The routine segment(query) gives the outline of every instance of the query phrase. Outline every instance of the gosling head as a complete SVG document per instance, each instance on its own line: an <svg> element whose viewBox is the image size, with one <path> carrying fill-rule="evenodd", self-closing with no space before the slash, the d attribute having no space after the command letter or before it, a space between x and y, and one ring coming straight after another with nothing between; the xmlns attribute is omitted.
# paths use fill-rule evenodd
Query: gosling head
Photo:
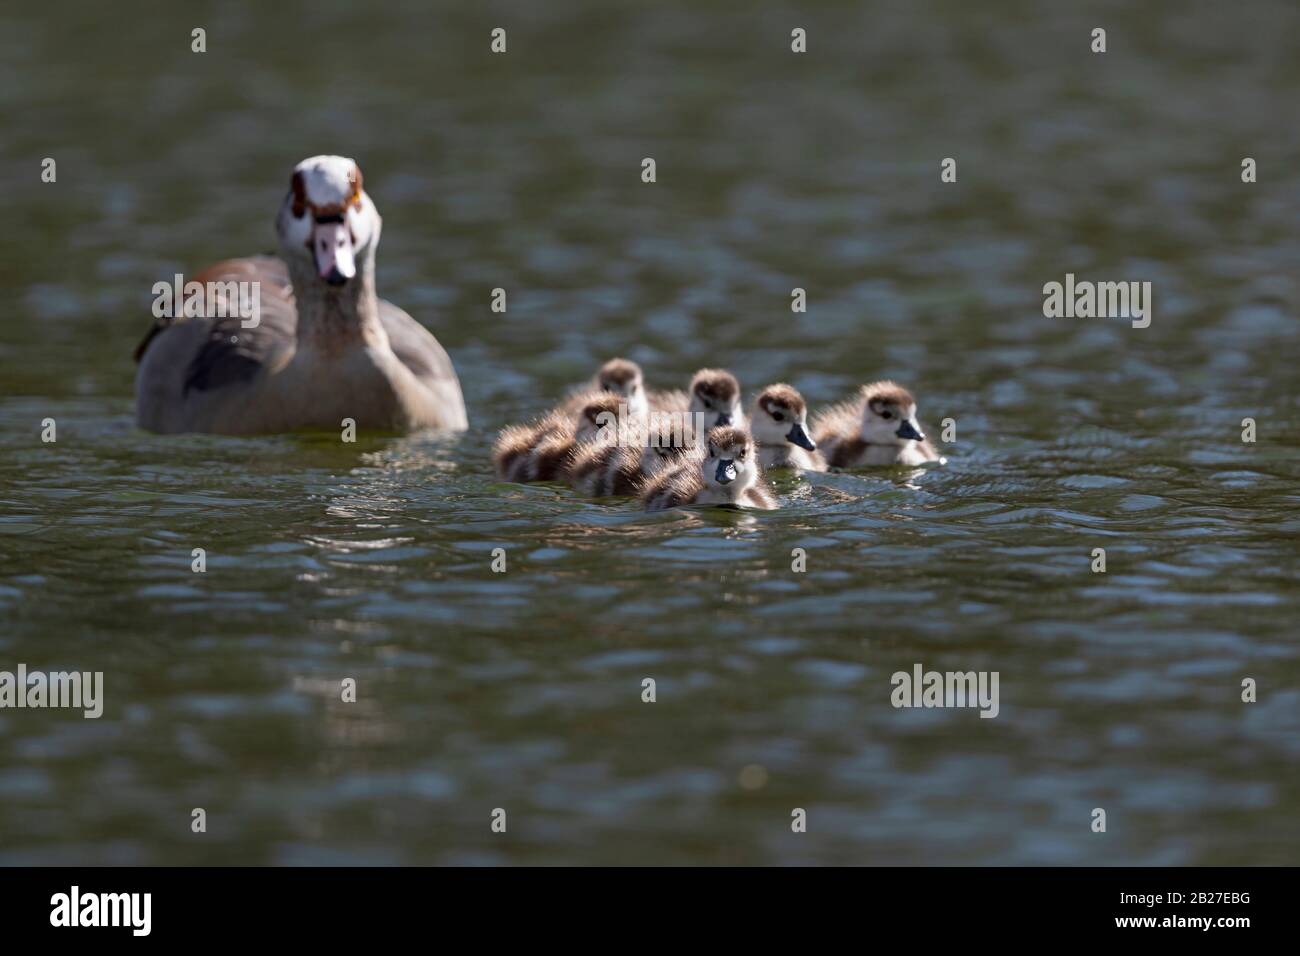
<svg viewBox="0 0 1300 956"><path fill-rule="evenodd" d="M916 404L914 398L905 388L891 381L881 381L864 386L861 392L864 400L861 428L861 438L871 444L904 446L912 442L924 441L925 437L916 418Z"/></svg>
<svg viewBox="0 0 1300 956"><path fill-rule="evenodd" d="M798 391L787 384L773 384L764 389L758 396L753 406L751 430L757 444L776 446L788 443L813 452L817 447L807 432L806 404Z"/></svg>
<svg viewBox="0 0 1300 956"><path fill-rule="evenodd" d="M701 369L694 374L690 386L690 412L704 415L704 430L727 425L744 428L745 418L741 405L741 395L739 383L732 373L719 369Z"/></svg>
<svg viewBox="0 0 1300 956"><path fill-rule="evenodd" d="M295 167L288 192L277 217L276 226L285 260L299 273L307 273L327 287L341 289L357 276L358 264L378 244L382 221L373 203L362 188L362 173L351 158L322 155L304 160Z"/></svg>
<svg viewBox="0 0 1300 956"><path fill-rule="evenodd" d="M752 439L743 428L720 426L709 430L706 440L706 456L701 466L701 471L705 484L711 489L737 495L758 481L759 471Z"/></svg>
<svg viewBox="0 0 1300 956"><path fill-rule="evenodd" d="M618 395L602 392L592 392L585 402L576 420L575 437L579 442L598 441L608 444L622 443L623 439L621 435L620 407L625 405L623 399Z"/></svg>
<svg viewBox="0 0 1300 956"><path fill-rule="evenodd" d="M606 362L596 374L594 384L596 388L620 396L628 406L629 414L636 417L644 417L648 411L648 402L641 368L637 363L620 358L615 358Z"/></svg>

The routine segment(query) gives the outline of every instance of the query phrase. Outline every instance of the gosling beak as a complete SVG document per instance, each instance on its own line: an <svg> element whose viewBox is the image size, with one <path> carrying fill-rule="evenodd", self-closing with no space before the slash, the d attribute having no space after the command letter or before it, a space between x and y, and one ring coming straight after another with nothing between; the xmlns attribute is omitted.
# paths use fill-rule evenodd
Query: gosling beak
<svg viewBox="0 0 1300 956"><path fill-rule="evenodd" d="M356 275L356 269L350 234L346 222L336 223L316 223L312 237L312 249L319 276L331 286L341 286Z"/></svg>
<svg viewBox="0 0 1300 956"><path fill-rule="evenodd" d="M718 427L729 426L733 420L729 413L723 412L724 413L719 413L716 419L714 427Z"/></svg>
<svg viewBox="0 0 1300 956"><path fill-rule="evenodd" d="M795 422L786 437L787 441L809 451L814 451L816 446L807 433L802 423Z"/></svg>
<svg viewBox="0 0 1300 956"><path fill-rule="evenodd" d="M919 441L923 441L925 436L911 425L910 421L904 420L896 431L896 435L901 438Z"/></svg>
<svg viewBox="0 0 1300 956"><path fill-rule="evenodd" d="M733 460L720 460L716 472L715 478L718 483L725 485L736 479L737 473Z"/></svg>

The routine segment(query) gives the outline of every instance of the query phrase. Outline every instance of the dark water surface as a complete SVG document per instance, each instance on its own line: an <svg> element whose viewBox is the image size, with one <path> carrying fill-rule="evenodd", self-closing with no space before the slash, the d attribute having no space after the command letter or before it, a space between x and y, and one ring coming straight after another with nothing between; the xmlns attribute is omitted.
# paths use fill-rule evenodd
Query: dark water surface
<svg viewBox="0 0 1300 956"><path fill-rule="evenodd" d="M7 10L0 26L0 168L7 186L0 272L0 668L103 670L106 713L0 710L0 863L1295 863L1300 850L1300 560L1296 313L1300 297L1300 9L1293 3L1094 4L824 3L813 12L771 3L352 4L316 2L235 9L52 3ZM158 437L133 427L131 352L148 322L154 281L274 245L272 220L295 161L322 151L356 156L385 221L379 290L435 330L459 368L473 429L461 437ZM728 365L748 389L787 379L819 406L880 375L912 385L928 426L955 419L947 465L918 476L884 471L785 480L777 514L665 513L495 481L486 460L495 429L542 408L614 353L640 361L656 387L678 386L700 364ZM1154 322L1043 317L1041 287L1067 274L1154 283ZM892 709L890 675L919 663L937 670L998 670L1002 712ZM488 31L507 27L509 53L489 55ZM809 30L809 54L788 52L792 27ZM1089 53L1089 30L1107 27L1109 52ZM509 290L508 314L488 311L495 286ZM939 162L958 159L958 183L939 183ZM809 290L806 316L789 311L794 286ZM1240 182L1243 156L1258 160L1259 183ZM1108 833L1090 833L1091 808L1107 809ZM644 156L658 160L658 183L639 182ZM192 27L206 28L208 53L190 53ZM808 810L808 833L790 833L793 807ZM56 184L38 180L44 156L58 159ZM1240 702L1242 678L1259 681L1258 703ZM207 810L208 833L190 833L192 808ZM495 807L508 810L508 833L489 832ZM57 420L57 444L40 442L41 419ZM641 703L642 678L656 678L658 703ZM494 547L507 549L508 573L490 572ZM344 677L358 681L357 703L339 701ZM1257 420L1258 442L1241 442L1242 418ZM1107 549L1107 574L1089 570L1096 547ZM807 573L790 571L794 547L808 552ZM207 573L190 572L195 547L208 553Z"/></svg>

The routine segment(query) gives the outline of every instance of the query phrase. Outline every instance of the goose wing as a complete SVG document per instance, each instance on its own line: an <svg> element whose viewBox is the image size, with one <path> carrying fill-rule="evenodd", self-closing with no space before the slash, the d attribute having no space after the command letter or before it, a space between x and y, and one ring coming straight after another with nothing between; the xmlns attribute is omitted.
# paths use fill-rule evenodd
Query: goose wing
<svg viewBox="0 0 1300 956"><path fill-rule="evenodd" d="M462 391L452 361L437 339L423 326L402 309L384 300L379 301L379 316L394 354L421 383L432 392L441 411L448 419L444 427L467 427Z"/></svg>
<svg viewBox="0 0 1300 956"><path fill-rule="evenodd" d="M205 283L258 282L259 325L245 329L237 306L224 291L218 294L231 316L177 316L157 319L135 352L138 366L136 382L137 417L142 427L165 432L189 430L197 426L200 405L208 409L216 398L206 397L223 386L253 379L263 367L280 365L292 356L296 341L296 309L286 269L279 259L266 256L222 261L192 277L191 281Z"/></svg>
<svg viewBox="0 0 1300 956"><path fill-rule="evenodd" d="M230 382L249 379L275 353L293 345L296 333L296 310L287 271L282 261L269 255L218 262L189 280L200 283L259 282L260 322L255 328L244 328L241 316L166 316L156 319L135 351L135 362L140 363L163 334L180 326L203 325L207 333L192 350L185 365L182 394L192 389L207 390ZM237 311L231 302L228 311Z"/></svg>

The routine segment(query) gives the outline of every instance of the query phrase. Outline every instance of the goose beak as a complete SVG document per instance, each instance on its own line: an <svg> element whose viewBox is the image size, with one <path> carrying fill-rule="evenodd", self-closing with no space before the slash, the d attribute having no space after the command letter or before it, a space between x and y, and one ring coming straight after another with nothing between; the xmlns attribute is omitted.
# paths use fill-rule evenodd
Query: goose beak
<svg viewBox="0 0 1300 956"><path fill-rule="evenodd" d="M319 276L332 286L341 286L356 275L356 269L350 233L346 223L334 223L318 223L313 230L312 241L313 253Z"/></svg>
<svg viewBox="0 0 1300 956"><path fill-rule="evenodd" d="M736 479L737 473L733 460L720 460L716 472L715 478L718 483L725 485Z"/></svg>
<svg viewBox="0 0 1300 956"><path fill-rule="evenodd" d="M811 451L816 450L816 446L807 433L802 423L796 422L792 427L786 437L788 442L792 443L806 450Z"/></svg>
<svg viewBox="0 0 1300 956"><path fill-rule="evenodd" d="M728 426L731 424L732 420L730 413L724 412L718 414L713 427L719 427Z"/></svg>
<svg viewBox="0 0 1300 956"><path fill-rule="evenodd" d="M919 441L923 441L925 436L919 431L908 421L904 420L896 431L896 435L901 438Z"/></svg>

